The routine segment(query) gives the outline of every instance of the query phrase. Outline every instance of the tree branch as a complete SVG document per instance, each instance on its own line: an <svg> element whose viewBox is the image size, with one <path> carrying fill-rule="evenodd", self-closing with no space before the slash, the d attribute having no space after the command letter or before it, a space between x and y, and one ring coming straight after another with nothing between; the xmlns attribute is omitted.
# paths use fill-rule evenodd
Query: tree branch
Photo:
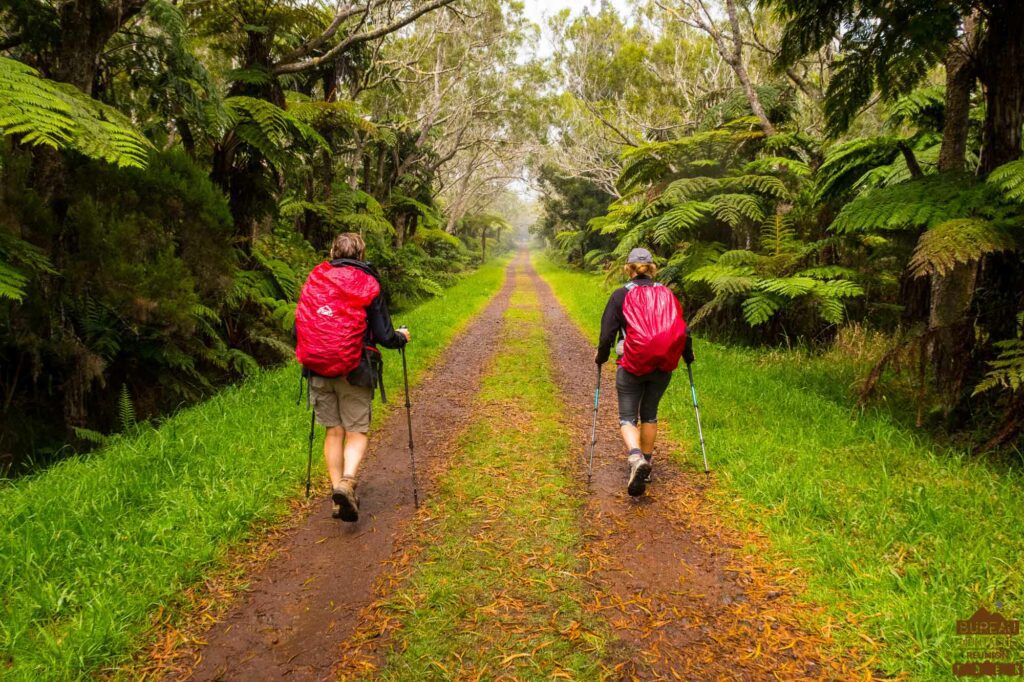
<svg viewBox="0 0 1024 682"><path fill-rule="evenodd" d="M314 68L336 57L355 45L374 40L399 30L410 24L420 17L451 4L457 0L433 0L405 16L374 30L358 33L343 40L320 56L306 60L287 63L280 63L274 67L273 74L278 75L301 72Z"/></svg>

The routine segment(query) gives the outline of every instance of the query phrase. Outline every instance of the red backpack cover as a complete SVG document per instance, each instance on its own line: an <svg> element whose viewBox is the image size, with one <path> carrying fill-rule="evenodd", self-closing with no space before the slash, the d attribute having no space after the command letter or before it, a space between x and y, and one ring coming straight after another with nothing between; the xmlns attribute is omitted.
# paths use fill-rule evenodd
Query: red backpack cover
<svg viewBox="0 0 1024 682"><path fill-rule="evenodd" d="M348 374L359 366L367 329L367 307L380 294L380 284L371 274L355 266L334 266L327 261L314 268L303 287L296 310L297 360L306 368L319 376L334 377Z"/></svg>
<svg viewBox="0 0 1024 682"><path fill-rule="evenodd" d="M645 375L657 370L669 373L677 368L686 343L686 325L681 304L670 289L659 283L652 286L629 286L623 305L623 312L627 325L623 354L617 364L634 375Z"/></svg>

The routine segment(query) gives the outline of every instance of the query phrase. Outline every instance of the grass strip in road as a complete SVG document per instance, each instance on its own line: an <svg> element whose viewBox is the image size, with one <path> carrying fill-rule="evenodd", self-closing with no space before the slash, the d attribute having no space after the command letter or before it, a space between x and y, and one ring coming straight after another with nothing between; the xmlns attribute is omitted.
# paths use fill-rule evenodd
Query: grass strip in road
<svg viewBox="0 0 1024 682"><path fill-rule="evenodd" d="M737 522L758 524L766 530L775 549L804 569L807 599L832 609L840 644L862 643L864 637L879 645L879 665L887 674L909 673L915 679L950 679L952 662L964 660L965 640L956 635L956 620L968 618L979 606L1001 607L1008 618L1024 617L1024 573L1020 572L1024 548L1024 476L999 471L963 453L939 447L907 429L883 410L856 414L839 378L850 374L847 368L807 361L799 355L732 348L697 339L694 369L711 464L719 481L716 497ZM536 267L590 338L596 341L601 314L610 292L600 276L562 269L543 256L535 256ZM675 454L691 470L700 467L700 456L685 372L678 373L664 400L662 413L674 439L692 444L688 452ZM1012 660L1024 662L1024 638L1014 639ZM856 626L844 621L850 611L858 616Z"/></svg>
<svg viewBox="0 0 1024 682"><path fill-rule="evenodd" d="M381 668L368 675L373 679L396 680L445 679L598 679L605 638L581 606L586 586L576 574L582 541L578 524L582 506L569 473L572 446L562 422L563 407L549 370L542 320L536 296L527 279L521 277L506 318L503 345L484 379L476 416L456 442L449 469L440 475L437 489L414 528L418 546L406 556L405 574L375 611L390 632L390 649Z"/></svg>
<svg viewBox="0 0 1024 682"><path fill-rule="evenodd" d="M296 406L298 369L293 366L260 374L166 420L158 429L142 428L87 456L65 460L37 475L19 479L0 488L0 678L19 680L90 678L95 671L123 664L145 640L153 613L172 613L181 606L182 592L221 566L228 552L262 526L289 514L288 500L301 494L305 475L308 411ZM414 382L468 320L485 306L504 281L506 260L484 266L447 291L445 295L396 318L414 331L414 344L407 353ZM387 352L387 385L397 390L401 385L401 362L396 353Z"/></svg>

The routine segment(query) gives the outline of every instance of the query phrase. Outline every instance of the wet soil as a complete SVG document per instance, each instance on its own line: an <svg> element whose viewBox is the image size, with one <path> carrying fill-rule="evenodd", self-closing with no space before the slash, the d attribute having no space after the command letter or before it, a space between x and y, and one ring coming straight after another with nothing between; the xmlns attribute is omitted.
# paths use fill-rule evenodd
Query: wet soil
<svg viewBox="0 0 1024 682"><path fill-rule="evenodd" d="M793 612L799 608L784 587L773 582L751 554L748 539L708 520L714 513L706 488L714 483L701 470L684 470L666 454L671 450L699 458L700 453L661 439L655 452L653 480L644 496L633 499L626 494L626 451L619 434L613 361L603 367L596 447L584 521L588 539L589 578L594 589L592 609L603 613L618 640L610 652L613 668L622 679L751 680L844 679L849 672L844 663L827 660L821 655L822 637L801 629ZM586 485L595 383L594 349L539 275L530 271L542 304L555 377L568 410L567 423L580 442L578 467L581 485ZM687 391L685 372L677 372L670 391Z"/></svg>
<svg viewBox="0 0 1024 682"><path fill-rule="evenodd" d="M339 655L338 645L353 633L360 613L374 598L374 585L392 553L401 524L414 514L405 410L396 404L378 431L371 434L370 450L362 466L359 484L361 514L359 522L349 525L331 518L327 489L308 517L273 545L274 556L252 579L250 588L225 615L201 638L202 644L187 650L168 667L168 679L211 680L329 680ZM417 464L421 467L421 487L430 488L430 477L422 475L449 458L445 447L463 426L479 390L482 373L496 349L494 339L509 301L514 279L509 275L502 290L451 344L412 393ZM392 391L395 402L402 398Z"/></svg>

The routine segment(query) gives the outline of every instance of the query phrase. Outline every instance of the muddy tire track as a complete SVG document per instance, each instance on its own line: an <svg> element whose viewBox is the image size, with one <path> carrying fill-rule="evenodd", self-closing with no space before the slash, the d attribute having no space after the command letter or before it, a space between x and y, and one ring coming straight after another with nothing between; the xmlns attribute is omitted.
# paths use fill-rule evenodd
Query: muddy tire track
<svg viewBox="0 0 1024 682"><path fill-rule="evenodd" d="M750 555L749 539L707 520L714 510L706 494L704 474L681 470L666 453L684 449L666 440L663 429L654 458L654 478L644 497L633 499L626 494L626 452L619 435L613 361L604 366L598 426L598 442L584 521L588 538L589 576L595 591L591 608L603 614L617 640L610 648L611 665L620 679L748 680L849 679L857 675L826 652L826 636L801 630L793 596ZM568 423L578 436L580 485L586 486L586 454L589 448L595 377L594 348L570 318L545 281L529 267L545 313L553 369L568 409ZM684 371L673 376L673 383L686 381ZM668 390L686 390L677 384Z"/></svg>
<svg viewBox="0 0 1024 682"><path fill-rule="evenodd" d="M374 599L374 585L392 553L403 522L414 515L404 410L396 405L372 438L360 477L361 518L357 524L344 524L330 517L330 505L323 480L319 484L325 497L313 507L308 517L273 545L274 557L253 577L250 588L202 638L202 645L185 650L165 667L165 679L212 680L244 680L267 679L310 680L330 679L332 668L338 659L338 645L355 631L361 611ZM480 387L483 371L497 349L493 341L507 307L514 283L515 264L511 264L501 291L436 360L412 394L418 464L426 471L442 468L450 454L445 447L461 429ZM391 392L397 404L400 390Z"/></svg>

